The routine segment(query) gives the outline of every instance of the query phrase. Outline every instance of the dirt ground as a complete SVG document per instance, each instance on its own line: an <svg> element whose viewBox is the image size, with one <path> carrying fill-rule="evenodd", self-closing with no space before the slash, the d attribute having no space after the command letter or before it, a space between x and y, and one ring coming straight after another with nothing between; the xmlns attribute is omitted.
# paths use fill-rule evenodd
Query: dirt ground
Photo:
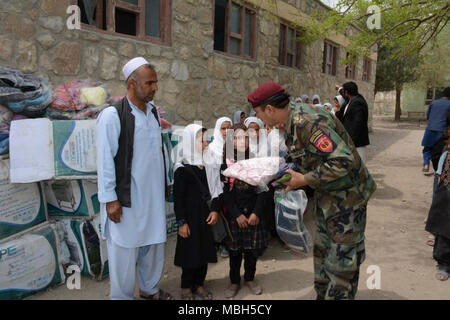
<svg viewBox="0 0 450 320"><path fill-rule="evenodd" d="M374 118L367 165L379 188L368 203L368 217L366 233L366 260L361 267L359 287L357 299L450 299L450 281L442 282L435 279L435 263L432 257L432 247L426 245L427 234L424 230L424 222L431 202L433 178L424 176L421 171L421 141L425 127L424 123L402 121L400 125L385 117ZM313 288L313 259L311 255L297 254L283 248L277 240L272 240L263 257L258 261L256 279L264 289L263 295L253 296L247 287L242 288L234 300L247 299L308 300L316 298ZM30 298L35 300L50 299L68 299L72 300L89 299L109 299L109 279L98 282L82 276L81 290L70 290L63 285L35 295ZM179 299L181 270L173 265L176 237L172 236L167 242L165 272L159 286ZM218 256L218 263L209 265L206 286L213 294L215 299L224 299L224 292L228 284L228 259ZM379 266L381 273L381 289L367 289L367 279L371 276L367 272L367 268L372 265ZM307 215L307 225L311 231L315 228L312 215Z"/></svg>

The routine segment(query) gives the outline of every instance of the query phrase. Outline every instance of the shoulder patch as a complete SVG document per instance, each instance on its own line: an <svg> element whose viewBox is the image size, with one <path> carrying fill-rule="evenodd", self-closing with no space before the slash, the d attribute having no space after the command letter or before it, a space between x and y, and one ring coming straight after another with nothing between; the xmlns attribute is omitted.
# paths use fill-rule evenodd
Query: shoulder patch
<svg viewBox="0 0 450 320"><path fill-rule="evenodd" d="M318 150L324 153L332 153L334 150L334 144L330 137L328 137L320 128L313 133L309 139L310 143L314 145Z"/></svg>

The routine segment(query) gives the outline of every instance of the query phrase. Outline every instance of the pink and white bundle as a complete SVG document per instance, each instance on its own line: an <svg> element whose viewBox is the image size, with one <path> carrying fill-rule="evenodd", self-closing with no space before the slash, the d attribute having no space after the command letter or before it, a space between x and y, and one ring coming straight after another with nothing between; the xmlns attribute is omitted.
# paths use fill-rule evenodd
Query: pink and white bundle
<svg viewBox="0 0 450 320"><path fill-rule="evenodd" d="M267 184L275 178L281 164L284 163L284 159L279 157L263 157L259 158L254 158L246 160L240 160L235 163L229 164L227 169L223 171L223 175L227 177L237 179L245 182L253 186L265 187Z"/></svg>

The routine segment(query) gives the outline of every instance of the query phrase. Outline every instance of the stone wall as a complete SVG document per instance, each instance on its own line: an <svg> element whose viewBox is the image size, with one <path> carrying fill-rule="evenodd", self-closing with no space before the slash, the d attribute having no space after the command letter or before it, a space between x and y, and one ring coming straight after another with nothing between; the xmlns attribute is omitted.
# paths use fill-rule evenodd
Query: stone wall
<svg viewBox="0 0 450 320"><path fill-rule="evenodd" d="M66 26L68 0L1 0L0 5L0 65L19 69L27 73L35 73L48 79L53 86L75 79L87 79L106 82L114 95L123 95L127 92L121 70L126 61L135 56L143 56L156 65L159 78L159 89L154 101L163 108L169 121L182 125L195 120L203 120L206 125L212 126L216 118L224 115L231 116L236 109L250 110L246 96L259 85L267 81L275 81L287 88L291 95L297 96L305 93L309 95L320 94L323 102L331 101L335 94L334 84L345 82L345 66L339 65L337 77L322 74L323 41L305 48L302 70L278 66L279 25L275 20L259 18L257 26L257 60L251 61L227 56L213 50L213 0L172 0L172 39L170 47L84 30L68 30ZM376 62L372 63L372 82L361 82L362 68L362 58L357 66L358 86L372 109ZM341 48L340 57L345 57L345 49Z"/></svg>

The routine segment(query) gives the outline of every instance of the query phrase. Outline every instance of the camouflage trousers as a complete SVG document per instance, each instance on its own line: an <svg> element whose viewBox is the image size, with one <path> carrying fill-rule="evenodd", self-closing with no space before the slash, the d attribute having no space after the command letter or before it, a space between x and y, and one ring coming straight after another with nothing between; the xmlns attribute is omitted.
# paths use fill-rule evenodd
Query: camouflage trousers
<svg viewBox="0 0 450 320"><path fill-rule="evenodd" d="M335 300L350 299L354 299L357 291L359 276L359 268L365 258L364 234L366 223L366 205L357 208L335 209L339 206L330 206L326 209L320 207L321 201L316 201L315 206L317 221L317 230L314 243L314 264L315 276L314 285L317 295L317 299Z"/></svg>

